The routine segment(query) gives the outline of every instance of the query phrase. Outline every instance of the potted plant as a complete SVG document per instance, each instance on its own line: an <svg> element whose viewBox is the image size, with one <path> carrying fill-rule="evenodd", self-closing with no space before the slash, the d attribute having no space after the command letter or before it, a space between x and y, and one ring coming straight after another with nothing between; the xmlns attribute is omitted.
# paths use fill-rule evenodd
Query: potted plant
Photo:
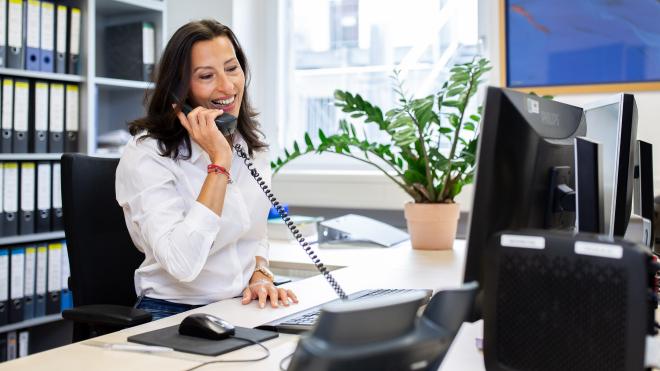
<svg viewBox="0 0 660 371"><path fill-rule="evenodd" d="M381 108L363 99L361 95L339 90L335 90L335 105L339 107L353 119L359 119L363 125L375 125L391 139L390 143L372 141L364 134L359 136L355 124L344 119L340 120L340 132L332 135L319 131L317 145L307 132L304 137L304 148L294 140L291 152L285 149L284 156L272 162L271 167L275 173L292 160L305 154L330 152L349 157L369 164L378 169L411 196L414 201L406 204L404 210L413 247L419 249L451 249L454 240L460 211L459 205L454 200L465 185L473 182L481 107L474 112L467 113L468 103L475 94L484 74L491 69L486 59L475 59L468 63L455 65L450 71L450 77L436 93L420 98L414 98L405 92L398 71L394 72L394 89L399 98L397 106L384 113Z"/></svg>

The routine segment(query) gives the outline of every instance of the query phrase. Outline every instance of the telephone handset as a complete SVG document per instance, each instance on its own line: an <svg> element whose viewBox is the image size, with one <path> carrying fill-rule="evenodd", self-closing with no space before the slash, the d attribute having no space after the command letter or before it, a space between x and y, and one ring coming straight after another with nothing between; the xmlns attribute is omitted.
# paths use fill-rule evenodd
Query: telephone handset
<svg viewBox="0 0 660 371"><path fill-rule="evenodd" d="M224 136L229 136L233 134L236 128L237 124L237 118L229 113L224 113L216 118L215 122L218 128ZM184 103L182 107L182 112L187 115L191 112L193 108L188 104Z"/></svg>
<svg viewBox="0 0 660 371"><path fill-rule="evenodd" d="M339 284L320 260L310 245L304 238L287 213L274 196L272 192L252 163L240 144L235 144L234 147L238 156L243 159L243 162L250 172L251 176L255 179L259 186L285 223L288 228L297 241L313 262L318 271L320 272L343 301L349 298Z"/></svg>

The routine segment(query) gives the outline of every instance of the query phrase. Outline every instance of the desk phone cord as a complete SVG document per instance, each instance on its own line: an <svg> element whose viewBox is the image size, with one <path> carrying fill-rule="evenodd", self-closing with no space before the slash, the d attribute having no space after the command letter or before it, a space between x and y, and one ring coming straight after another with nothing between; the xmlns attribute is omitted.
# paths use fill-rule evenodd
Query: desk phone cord
<svg viewBox="0 0 660 371"><path fill-rule="evenodd" d="M287 213L274 196L272 192L252 163L240 144L235 144L234 147L238 156L242 158L246 166L270 202L276 210L294 237L313 262L318 271L320 272L343 301L349 298L339 284L320 260L310 245L304 238Z"/></svg>

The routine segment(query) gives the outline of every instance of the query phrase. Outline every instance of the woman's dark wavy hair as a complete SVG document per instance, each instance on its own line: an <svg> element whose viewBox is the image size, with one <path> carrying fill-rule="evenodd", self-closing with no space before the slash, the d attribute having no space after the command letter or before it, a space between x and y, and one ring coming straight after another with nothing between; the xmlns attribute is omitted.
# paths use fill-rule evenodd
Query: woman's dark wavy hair
<svg viewBox="0 0 660 371"><path fill-rule="evenodd" d="M169 41L158 64L155 76L155 89L144 98L147 109L147 116L129 123L129 131L133 135L144 133L142 138L149 137L156 139L162 156L177 159L190 159L191 144L189 135L178 119L172 106L175 102L179 108L189 95L192 46L199 41L212 40L219 36L225 36L231 41L238 61L245 75L245 86L242 101L240 107L237 128L247 144L250 157L254 150L264 150L268 145L259 138L264 135L259 129L259 124L256 119L257 113L249 103L248 94L249 73L247 59L235 35L230 28L214 20L202 20L188 23L177 30ZM182 154L179 150L183 141L186 151Z"/></svg>

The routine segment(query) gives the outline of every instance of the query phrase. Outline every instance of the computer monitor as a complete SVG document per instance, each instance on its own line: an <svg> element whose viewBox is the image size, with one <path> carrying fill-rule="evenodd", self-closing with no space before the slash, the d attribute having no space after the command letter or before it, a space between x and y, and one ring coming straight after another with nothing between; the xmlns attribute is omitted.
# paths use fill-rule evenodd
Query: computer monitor
<svg viewBox="0 0 660 371"><path fill-rule="evenodd" d="M637 109L634 96L630 94L618 94L584 107L587 131L586 137L600 142L602 146L602 177L604 234L611 236L624 236L630 219L632 204L634 169L634 158L637 123Z"/></svg>
<svg viewBox="0 0 660 371"><path fill-rule="evenodd" d="M598 142L585 137L577 137L575 140L575 183L576 205L576 230L580 232L601 234L604 232L603 217L602 162L602 144Z"/></svg>
<svg viewBox="0 0 660 371"><path fill-rule="evenodd" d="M477 157L477 168L467 244L467 256L464 274L464 282L475 281L482 283L483 266L482 255L490 237L496 232L507 229L533 228L575 230L575 200L571 211L570 202L565 202L574 186L574 138L586 135L586 127L582 108L506 89L490 87L487 91Z"/></svg>

